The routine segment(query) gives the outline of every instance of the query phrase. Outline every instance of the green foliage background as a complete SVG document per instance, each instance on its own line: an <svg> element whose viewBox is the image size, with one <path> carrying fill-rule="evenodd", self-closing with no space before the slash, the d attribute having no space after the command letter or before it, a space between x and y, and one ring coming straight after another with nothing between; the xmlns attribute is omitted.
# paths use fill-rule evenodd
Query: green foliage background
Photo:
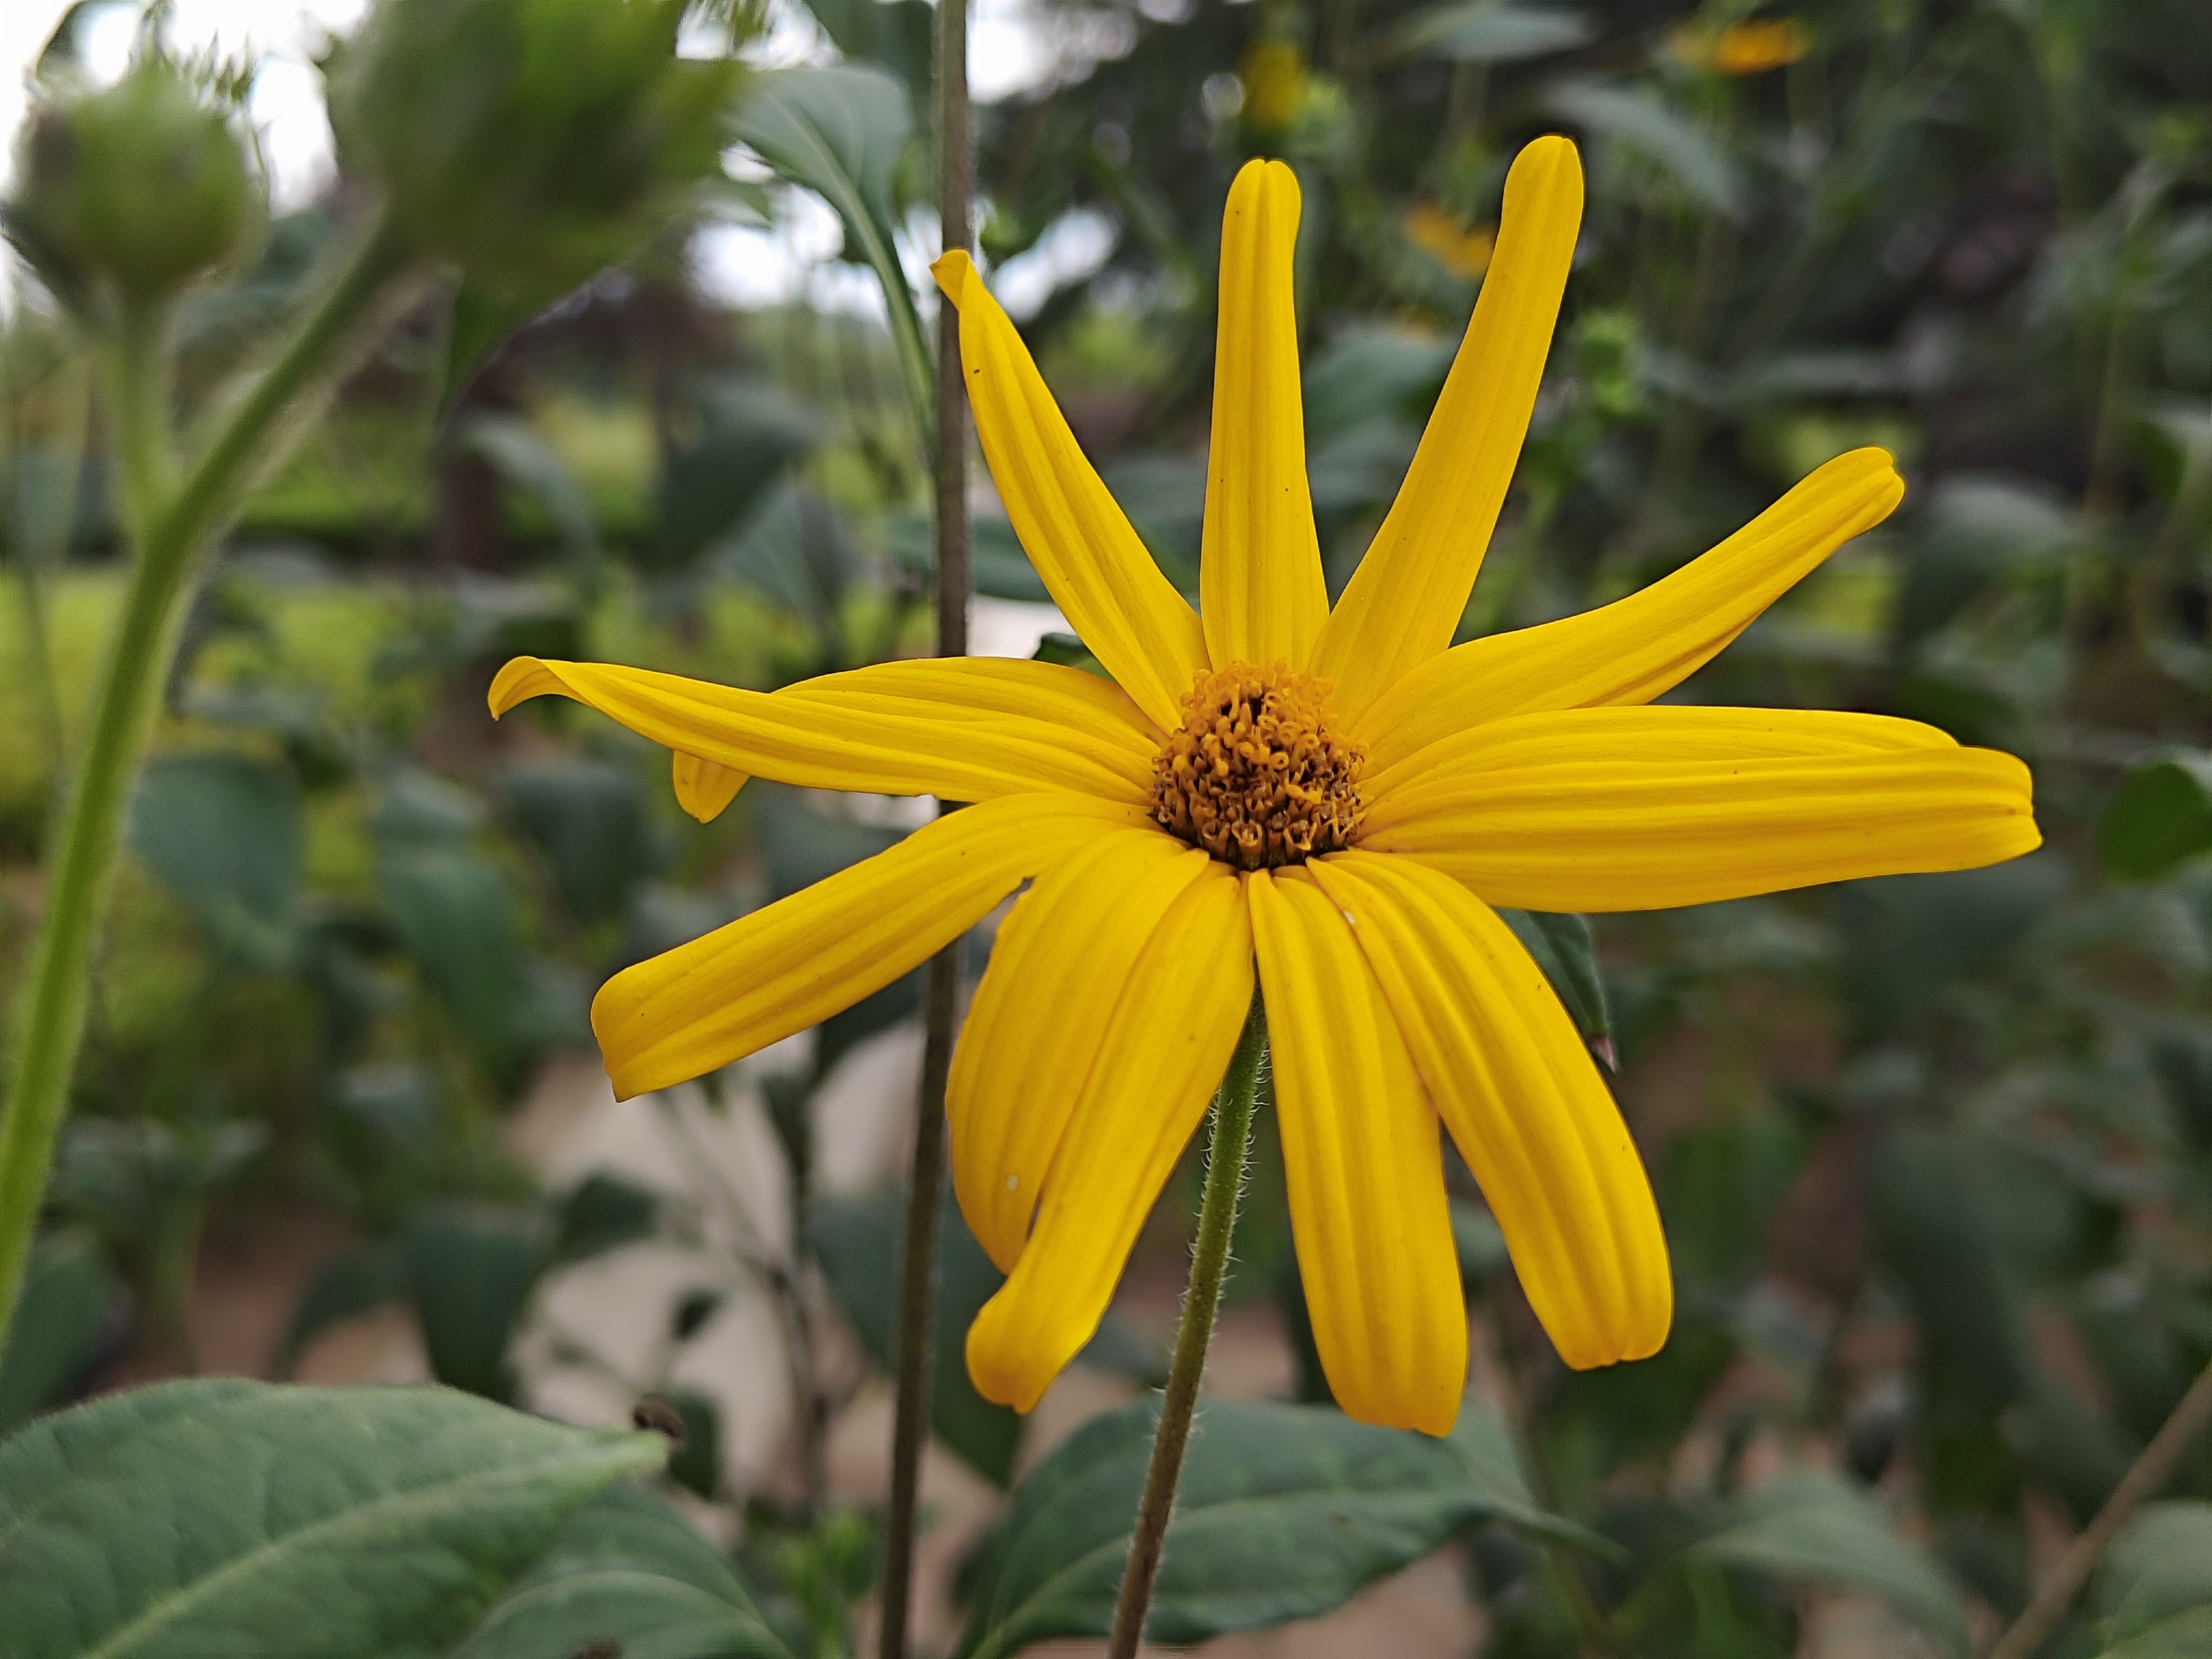
<svg viewBox="0 0 2212 1659"><path fill-rule="evenodd" d="M1455 1540L1484 1654L1784 1656L1814 1627L1808 1587L1870 1598L1897 1652L1967 1651L2008 1623L2033 1583L2039 1540L2086 1522L2212 1355L2212 38L2190 0L1832 0L1759 13L1801 31L1802 56L1760 74L1716 66L1744 7L1391 0L1040 7L1060 72L981 114L981 249L1042 301L1021 319L1079 434L1169 574L1195 592L1214 301L1214 237L1228 181L1257 154L1297 168L1306 220L1298 245L1312 489L1333 590L1364 548L1408 459L1479 284L1504 170L1518 144L1549 131L1582 144L1590 198L1545 394L1462 638L1601 604L1681 565L1844 449L1893 450L1911 489L1899 513L1844 550L1676 695L1900 714L2014 751L2033 766L2047 844L2014 865L1638 917L1526 920L1619 1093L1658 1186L1680 1286L1677 1326L1652 1360L1567 1372L1533 1321L1466 1171L1455 1167L1478 1401L1449 1443L1365 1438L1326 1404L1291 1272L1279 1171L1261 1155L1231 1294L1279 1306L1299 1404L1215 1408L1154 1633L1166 1642L1324 1611L1373 1578ZM301 1204L358 1242L333 1257L292 1322L293 1354L331 1320L408 1304L441 1380L502 1401L545 1273L644 1237L701 1236L687 1202L605 1179L538 1193L501 1134L550 1057L587 1048L589 993L606 974L879 849L899 832L797 793L753 784L707 827L674 807L665 756L566 707L535 705L496 729L482 714L489 675L509 653L582 656L765 686L927 647L925 242L929 9L921 0L816 0L836 66L759 72L741 84L732 128L762 163L710 210L743 223L789 211L789 189L836 210L851 258L890 276L889 324L803 301L745 314L718 309L690 283L680 224L504 337L459 301L405 318L253 501L195 605L159 752L141 783L92 1035L0 1405L1 1426L119 1376L192 1368L192 1265L212 1224L246 1234ZM829 1501L820 1422L797 1450L795 1483L731 1490L710 1406L674 1398L690 1435L675 1477L743 1526L735 1555L653 1544L670 1521L629 1486L550 1510L460 1619L427 1619L420 1651L562 1653L617 1626L666 1655L847 1651L872 1560L872 1518ZM57 782L122 586L100 415L77 341L27 293L0 334L5 370L0 591L0 980L19 970ZM1099 1418L1026 1477L1010 1521L969 1565L963 1653L1099 1631L1146 1431L1135 1408ZM811 1096L854 1044L911 1016L895 985L819 1032L799 1071L724 1079L758 1085L796 1199L781 1267L738 1260L800 1334L838 1319L880 1360L889 1324L891 1212L866 1200L814 1201ZM2185 1455L2048 1651L2198 1652L2212 1607L2212 1442ZM276 222L256 263L196 294L184 315L183 396L203 395L296 294L343 199ZM936 1426L956 1455L1000 1485L1030 1469L1019 1431L941 1367ZM1042 598L1002 518L977 526L979 586ZM954 1218L940 1349L994 1282ZM1152 1341L1112 1322L1085 1357L1116 1374L1157 1372ZM1194 1176L1172 1184L1139 1258L1178 1260ZM583 1615L568 1574L643 1574ZM663 1373L714 1314L713 1292L677 1316Z"/></svg>

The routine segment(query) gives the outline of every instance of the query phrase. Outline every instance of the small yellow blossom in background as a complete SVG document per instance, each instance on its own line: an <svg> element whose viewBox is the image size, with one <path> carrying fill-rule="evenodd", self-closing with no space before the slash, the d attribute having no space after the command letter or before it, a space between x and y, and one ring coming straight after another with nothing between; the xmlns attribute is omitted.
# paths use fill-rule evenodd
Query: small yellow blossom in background
<svg viewBox="0 0 2212 1659"><path fill-rule="evenodd" d="M1247 125L1255 132L1279 132L1290 127L1300 112L1306 91L1307 65L1304 52L1292 41L1263 39L1249 50L1242 66L1241 76L1245 95L1241 112Z"/></svg>
<svg viewBox="0 0 2212 1659"><path fill-rule="evenodd" d="M1463 229L1459 220L1433 203L1422 202L1407 210L1401 221L1401 230L1410 242L1432 255L1453 276L1467 282L1482 276L1490 264L1496 241L1496 228L1487 226Z"/></svg>
<svg viewBox="0 0 2212 1659"><path fill-rule="evenodd" d="M972 802L875 857L608 981L592 1011L617 1091L626 1097L700 1076L820 1021L917 966L1028 882L1001 927L953 1059L947 1095L957 1199L1006 1282L970 1328L967 1364L983 1395L1027 1411L1095 1332L1146 1216L1206 1110L1258 988L1266 1007L1292 1231L1321 1363L1341 1407L1358 1419L1444 1432L1466 1387L1468 1326L1446 1198L1440 1137L1449 1131L1485 1192L1532 1305L1568 1364L1586 1368L1651 1355L1667 1339L1673 1294L1664 1236L1642 1162L1595 1062L1540 970L1492 906L1601 913L1698 904L1854 878L1990 865L2039 845L2024 766L1909 720L1842 713L1657 704L1844 541L1886 519L1904 493L1887 453L1864 447L1830 461L1722 544L1641 592L1578 617L1451 645L1520 454L1579 233L1583 185L1574 146L1547 137L1514 163L1489 276L1400 495L1333 610L1326 594L1306 471L1292 270L1300 195L1286 165L1253 161L1235 179L1223 224L1215 386L1198 610L1170 584L1082 452L1018 333L963 252L939 259L981 443L1012 522L1054 599L1114 681L1038 661L936 659L881 664L763 694L618 666L515 659L490 689L494 714L545 692L578 698L678 753L677 780L696 810L726 800L745 777Z"/></svg>
<svg viewBox="0 0 2212 1659"><path fill-rule="evenodd" d="M1742 77L1762 74L1802 60L1812 48L1811 32L1797 19L1785 18L1743 21L1729 26L1717 34L1691 26L1676 31L1672 44L1678 58L1694 67L1711 68L1724 75Z"/></svg>

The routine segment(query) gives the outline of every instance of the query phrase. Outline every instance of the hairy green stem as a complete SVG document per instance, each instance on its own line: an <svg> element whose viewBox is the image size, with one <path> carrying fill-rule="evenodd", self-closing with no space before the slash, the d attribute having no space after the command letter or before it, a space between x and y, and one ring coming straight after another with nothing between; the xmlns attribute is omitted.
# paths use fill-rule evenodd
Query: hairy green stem
<svg viewBox="0 0 2212 1659"><path fill-rule="evenodd" d="M1109 1640L1109 1659L1135 1659L1160 1565L1222 1289L1244 1174L1259 1081L1267 1046L1264 1005L1256 993L1214 1103L1209 1158L1190 1273L1174 1354Z"/></svg>
<svg viewBox="0 0 2212 1659"><path fill-rule="evenodd" d="M957 939L929 963L925 1011L926 1042L900 1268L892 1466L884 1530L878 1652L881 1659L904 1659L908 1650L921 1455L927 1437L937 1270L938 1222L945 1164L945 1097L957 1026L962 945ZM939 308L933 466L939 656L964 656L971 579L967 479L966 397L957 313L948 303ZM936 101L941 246L947 251L969 247L974 162L968 72L968 0L938 0Z"/></svg>
<svg viewBox="0 0 2212 1659"><path fill-rule="evenodd" d="M90 734L54 835L47 892L17 1017L4 1109L0 1111L0 1353L14 1312L85 1024L92 952L132 782L157 715L185 608L181 603L201 552L281 442L271 436L280 417L308 393L333 381L340 349L404 264L397 246L379 233L365 236L271 362L248 386L179 481L173 482L168 450L167 372L164 319L151 313L125 315L116 331L108 379L124 520L135 557L124 605L98 688Z"/></svg>
<svg viewBox="0 0 2212 1659"><path fill-rule="evenodd" d="M2197 1377L2087 1528L2069 1546L2016 1620L1989 1653L1988 1659L2031 1659L2075 1598L2122 1528L2141 1504L2163 1486L2184 1452L2212 1420L2212 1366L2208 1366Z"/></svg>

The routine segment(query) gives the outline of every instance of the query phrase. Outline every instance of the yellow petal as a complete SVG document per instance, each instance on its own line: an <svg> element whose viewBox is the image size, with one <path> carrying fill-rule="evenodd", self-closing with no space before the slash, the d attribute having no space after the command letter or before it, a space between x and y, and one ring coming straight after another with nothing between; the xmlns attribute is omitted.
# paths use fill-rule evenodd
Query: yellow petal
<svg viewBox="0 0 2212 1659"><path fill-rule="evenodd" d="M1221 1081L1250 1005L1253 978L1251 937L1243 896L1227 866L1209 860L1158 927L1130 975L1048 1177L1035 1231L1006 1284L976 1316L965 1347L970 1376L984 1397L1027 1412L1097 1329L1138 1232Z"/></svg>
<svg viewBox="0 0 2212 1659"><path fill-rule="evenodd" d="M1498 240L1462 343L1397 499L1327 622L1313 671L1334 684L1334 710L1340 720L1352 720L1405 673L1447 648L1464 611L1521 452L1572 260L1583 207L1583 177L1575 146L1557 137L1539 139L1520 151L1507 178Z"/></svg>
<svg viewBox="0 0 2212 1659"><path fill-rule="evenodd" d="M1133 802L1149 798L1157 739L1116 689L1078 670L1043 663L985 659L935 659L888 664L818 678L769 695L615 665L548 661L526 657L509 661L494 682L489 700L495 717L526 698L553 692L586 703L655 742L735 772L809 787L972 801L1033 791L1066 790Z"/></svg>
<svg viewBox="0 0 2212 1659"><path fill-rule="evenodd" d="M1071 794L1031 793L988 802L939 818L887 850L774 904L615 975L598 992L591 1016L618 1097L624 1098L702 1075L813 1024L890 982L957 938L1014 888L1104 832L1149 824L1141 809Z"/></svg>
<svg viewBox="0 0 2212 1659"><path fill-rule="evenodd" d="M1664 1343L1671 1319L1672 1290L1665 1239L1646 1174L1623 1121L1569 1016L1511 930L1462 886L1414 861L1352 851L1309 865L1315 879L1349 919L1443 1119L1491 1204L1530 1303L1567 1363L1582 1369L1649 1356Z"/></svg>
<svg viewBox="0 0 2212 1659"><path fill-rule="evenodd" d="M1079 447L1012 324L986 289L965 252L944 254L932 268L940 288L958 311L962 362L979 440L1006 513L1045 586L1088 649L1163 731L1180 725L1182 699L1206 663L1205 638L1197 617L1161 572Z"/></svg>
<svg viewBox="0 0 2212 1659"><path fill-rule="evenodd" d="M1285 162L1253 161L1243 167L1231 186L1222 225L1216 363L1200 568L1200 612L1212 665L1283 660L1294 669L1306 666L1328 613L1306 469L1292 268L1301 202L1295 175Z"/></svg>
<svg viewBox="0 0 2212 1659"><path fill-rule="evenodd" d="M1955 741L1936 726L1891 717L1840 712L1675 705L1650 705L1560 710L1511 715L1466 728L1399 759L1396 743L1382 744L1388 763L1377 769L1371 757L1361 780L1362 794L1370 803L1450 774L1501 771L1522 767L1628 757L1643 762L1799 758L1923 748L1955 749Z"/></svg>
<svg viewBox="0 0 2212 1659"><path fill-rule="evenodd" d="M1442 1434L1454 1424L1467 1376L1467 1320L1446 1201L1437 1115L1422 1085L1397 1023L1340 912L1303 870L1247 877L1255 951L1267 1013L1276 1100L1294 1241L1319 1357L1340 1407L1356 1419Z"/></svg>
<svg viewBox="0 0 2212 1659"><path fill-rule="evenodd" d="M677 750L672 755L672 785L680 806L702 823L711 822L731 803L746 780L746 774Z"/></svg>
<svg viewBox="0 0 2212 1659"><path fill-rule="evenodd" d="M1047 1173L1104 1039L1106 1028L1141 953L1164 917L1212 863L1204 853L1151 829L1107 832L1042 876L1017 902L1000 928L952 1060L946 1096L956 1195L971 1230L1001 1271L1012 1271L1025 1242Z"/></svg>
<svg viewBox="0 0 2212 1659"><path fill-rule="evenodd" d="M1422 661L1347 723L1349 735L1399 757L1480 720L1538 710L1646 702L1671 689L1713 657L1780 596L1847 540L1886 519L1905 492L1887 452L1867 447L1839 457L1816 471L1744 529L1680 569L1621 600L1583 615L1472 641Z"/></svg>
<svg viewBox="0 0 2212 1659"><path fill-rule="evenodd" d="M1370 851L1404 853L1450 875L1492 903L1553 911L1625 911L1690 905L1869 876L1973 868L2017 856L2039 846L2027 769L2014 757L1992 750L1951 746L1796 759L1658 762L1586 761L1444 776L1398 789L1366 813L1358 843Z"/></svg>

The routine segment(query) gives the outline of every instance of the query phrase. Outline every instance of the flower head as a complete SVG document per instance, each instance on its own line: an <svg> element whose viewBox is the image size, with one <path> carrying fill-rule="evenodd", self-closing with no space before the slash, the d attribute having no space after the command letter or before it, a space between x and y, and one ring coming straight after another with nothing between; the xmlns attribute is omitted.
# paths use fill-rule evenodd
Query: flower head
<svg viewBox="0 0 2212 1659"><path fill-rule="evenodd" d="M1018 337L963 253L940 259L981 445L1013 524L1054 597L1115 684L1041 662L893 662L760 695L625 668L518 659L492 687L494 712L546 691L584 700L715 775L975 801L866 862L609 981L592 1013L618 1091L629 1095L696 1076L807 1026L917 965L1027 881L1001 928L954 1058L948 1091L957 1195L978 1240L1009 1277L970 1330L967 1361L982 1393L1027 1410L1096 1329L1143 1218L1207 1107L1257 984L1267 1005L1294 1239L1323 1370L1351 1415L1443 1432L1465 1385L1466 1324L1440 1158L1448 1130L1489 1199L1532 1304L1566 1360L1584 1368L1651 1354L1666 1339L1673 1301L1663 1235L1640 1159L1594 1062L1541 973L1490 906L1606 911L1691 904L1861 876L1985 865L2038 844L2021 763L1899 719L1825 713L1655 705L1840 544L1887 516L1903 493L1887 454L1867 449L1834 459L1720 547L1643 592L1578 617L1451 646L1528 424L1580 224L1581 171L1571 144L1547 138L1523 151L1510 173L1494 263L1404 488L1334 610L1325 595L1306 475L1291 265L1300 201L1289 168L1255 161L1239 173L1227 204L1200 609L1168 583L1079 450Z"/></svg>

